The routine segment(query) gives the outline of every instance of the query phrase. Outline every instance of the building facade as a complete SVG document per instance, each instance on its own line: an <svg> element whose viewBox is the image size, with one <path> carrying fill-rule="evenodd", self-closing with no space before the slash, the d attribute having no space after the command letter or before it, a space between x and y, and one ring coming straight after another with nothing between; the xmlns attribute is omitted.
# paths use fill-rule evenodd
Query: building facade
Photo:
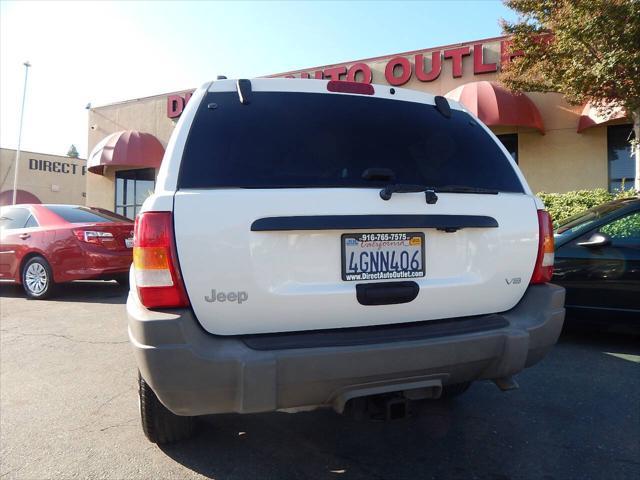
<svg viewBox="0 0 640 480"><path fill-rule="evenodd" d="M17 203L53 203L85 205L87 179L86 160L77 158L25 151L21 151L18 164ZM7 205L12 203L16 150L8 149L0 149L0 205Z"/></svg>
<svg viewBox="0 0 640 480"><path fill-rule="evenodd" d="M271 77L346 80L413 89L458 100L486 123L505 145L517 161L533 191L560 192L580 189L632 187L634 178L634 163L628 141L632 133L631 122L621 110L603 118L591 105L572 106L558 93L531 93L516 95L497 84L499 69L516 56L506 36L469 42L276 74ZM190 98L192 90L132 100L96 108L90 110L89 148L91 152L87 180L87 204L110 209L129 216L135 214L153 186L164 148L183 109ZM146 159L135 158L134 152L146 151Z"/></svg>

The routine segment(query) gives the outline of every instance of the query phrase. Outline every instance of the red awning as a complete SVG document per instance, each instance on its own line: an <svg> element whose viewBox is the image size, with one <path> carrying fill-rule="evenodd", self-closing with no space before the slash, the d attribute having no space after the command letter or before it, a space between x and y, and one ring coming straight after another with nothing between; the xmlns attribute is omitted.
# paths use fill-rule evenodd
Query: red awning
<svg viewBox="0 0 640 480"><path fill-rule="evenodd" d="M589 102L584 107L579 120L577 131L579 133L591 127L605 124L614 120L626 118L627 116L626 112L622 106L613 106L613 109L607 114L599 113L598 108Z"/></svg>
<svg viewBox="0 0 640 480"><path fill-rule="evenodd" d="M512 92L494 82L484 81L466 83L444 95L461 103L488 126L516 126L536 128L544 135L544 128L541 116L535 105L525 94Z"/></svg>
<svg viewBox="0 0 640 480"><path fill-rule="evenodd" d="M164 148L158 139L150 134L132 130L115 132L101 140L92 151L87 161L88 170L97 174L103 175L107 166L113 166L139 168L159 168L164 154Z"/></svg>

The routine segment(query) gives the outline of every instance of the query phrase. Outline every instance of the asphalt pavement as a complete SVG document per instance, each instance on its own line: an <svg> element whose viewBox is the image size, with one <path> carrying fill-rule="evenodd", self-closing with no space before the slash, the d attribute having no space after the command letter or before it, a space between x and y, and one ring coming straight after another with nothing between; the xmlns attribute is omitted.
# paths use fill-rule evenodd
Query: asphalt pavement
<svg viewBox="0 0 640 480"><path fill-rule="evenodd" d="M108 478L113 479L207 478L226 479L503 479L640 479L640 337L578 330L565 335L547 358L518 376L520 389L504 393L488 382L477 382L466 394L452 401L433 401L421 404L414 417L390 422L358 421L325 410L293 414L224 415L205 418L198 437L178 445L159 447L146 441L139 424L136 385L136 365L128 343L124 306L126 291L112 282L77 282L64 287L57 298L46 301L27 301L16 286L0 286L0 479Z"/></svg>

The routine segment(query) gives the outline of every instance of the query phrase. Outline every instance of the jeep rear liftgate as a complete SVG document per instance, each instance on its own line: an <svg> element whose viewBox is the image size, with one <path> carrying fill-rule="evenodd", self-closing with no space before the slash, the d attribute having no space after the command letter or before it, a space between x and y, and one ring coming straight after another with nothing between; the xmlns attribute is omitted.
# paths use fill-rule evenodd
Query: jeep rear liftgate
<svg viewBox="0 0 640 480"><path fill-rule="evenodd" d="M515 194L501 194L497 196L442 194L438 205L428 207L433 214L493 216L499 227L470 227L448 232L434 228L397 227L386 229L378 227L367 230L344 228L339 229L251 231L251 225L258 220L287 213L301 216L335 214L382 215L394 210L399 215L415 215L426 210L423 198L418 194L407 195L390 204L379 200L377 189L342 189L331 191L329 200L325 189L282 189L274 190L208 190L179 192L175 197L174 218L179 259L188 294L196 316L207 331L223 335L334 328L406 322L484 314L508 310L518 302L527 287L537 252L536 208L531 197ZM424 251L419 271L424 267L424 276L417 275L410 278L420 289L415 299L406 303L370 306L358 302L356 287L360 282L344 279L344 235L353 238L361 234L395 236L407 234L423 243L406 252ZM224 205L234 205L233 213L225 214ZM401 262L402 253L397 255L399 267L412 265ZM364 283L379 283L392 281L388 278ZM358 256L361 270L368 263ZM368 255L369 264L376 255Z"/></svg>

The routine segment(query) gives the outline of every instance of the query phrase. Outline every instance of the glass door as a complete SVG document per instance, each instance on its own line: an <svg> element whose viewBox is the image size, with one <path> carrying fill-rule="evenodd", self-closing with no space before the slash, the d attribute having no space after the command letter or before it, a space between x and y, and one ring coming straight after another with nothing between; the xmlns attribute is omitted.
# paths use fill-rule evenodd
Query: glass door
<svg viewBox="0 0 640 480"><path fill-rule="evenodd" d="M146 198L153 193L155 186L155 169L149 167L148 169L122 170L116 172L115 213L134 219L143 203Z"/></svg>

